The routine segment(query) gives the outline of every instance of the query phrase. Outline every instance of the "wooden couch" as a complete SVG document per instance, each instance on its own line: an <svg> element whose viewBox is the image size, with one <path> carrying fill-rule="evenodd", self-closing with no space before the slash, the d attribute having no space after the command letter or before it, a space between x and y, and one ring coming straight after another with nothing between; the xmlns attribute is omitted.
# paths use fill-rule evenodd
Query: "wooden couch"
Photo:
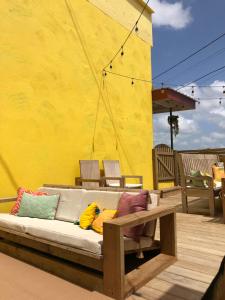
<svg viewBox="0 0 225 300"><path fill-rule="evenodd" d="M104 223L103 244L103 251L100 255L89 251L44 238L40 236L33 236L29 233L19 231L15 225L8 227L7 223L1 221L1 213L0 216L0 251L35 265L64 278L89 289L100 291L109 296L116 299L123 299L141 287L176 260L176 227L175 210L173 207L161 206L157 206L150 210L144 211L118 218L112 220ZM140 251L140 246L126 251L126 241L124 240L122 231L124 227L134 226L145 223L149 223L151 235L151 243L141 249L146 253L153 249L159 249L159 254L153 258L144 262L141 266L126 273L125 268L126 252ZM53 189L55 193L59 189L64 190L68 193L72 190L77 190L77 188L70 186L65 186L45 185L45 189ZM106 188L100 188L98 189L85 189L89 194L93 192L96 198L96 192L116 193L125 191ZM150 206L159 201L159 194L150 191ZM160 233L160 240L156 242L154 238L157 218L159 219ZM7 202L16 200L14 198L0 199L1 203ZM10 219L17 218L23 218L11 215ZM134 190L132 193L138 192Z"/></svg>
<svg viewBox="0 0 225 300"><path fill-rule="evenodd" d="M219 156L215 154L202 154L176 153L176 159L178 163L182 196L182 204L183 212L188 214L188 197L199 197L208 199L210 215L213 216L215 215L215 198L219 196L221 190L221 186L216 188L214 186L212 170L212 166L218 162L219 162ZM208 187L197 187L192 185L191 182L193 179L198 180L206 180ZM201 172L209 174L209 176L194 177L190 175L192 170L200 170Z"/></svg>

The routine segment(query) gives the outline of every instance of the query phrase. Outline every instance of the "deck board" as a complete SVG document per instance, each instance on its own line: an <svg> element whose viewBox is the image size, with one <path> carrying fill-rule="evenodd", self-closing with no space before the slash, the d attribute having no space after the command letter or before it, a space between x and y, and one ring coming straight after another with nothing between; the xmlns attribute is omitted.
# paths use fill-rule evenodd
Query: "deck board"
<svg viewBox="0 0 225 300"><path fill-rule="evenodd" d="M177 231L178 253L178 261L161 273L155 278L149 282L134 295L129 298L131 300L176 300L180 299L191 300L200 300L209 285L216 274L219 268L222 259L225 254L225 226L222 222L221 204L217 202L218 214L216 217L210 217L207 213L207 201L196 199L191 199L191 210L195 214L185 214L181 213L181 201L180 194L161 199L161 204L168 204L177 206ZM160 235L157 228L156 236Z"/></svg>

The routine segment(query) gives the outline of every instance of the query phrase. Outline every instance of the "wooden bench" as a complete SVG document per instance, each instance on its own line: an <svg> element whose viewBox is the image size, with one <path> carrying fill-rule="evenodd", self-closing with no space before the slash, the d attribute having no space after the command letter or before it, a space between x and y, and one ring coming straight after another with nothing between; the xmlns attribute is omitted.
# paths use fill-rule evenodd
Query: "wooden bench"
<svg viewBox="0 0 225 300"><path fill-rule="evenodd" d="M176 224L175 207L159 206L149 211L143 211L128 215L108 221L104 223L103 240L103 254L99 255L75 248L32 236L15 230L0 227L0 251L20 259L89 289L99 291L110 297L120 300L133 293L166 268L175 262L177 254L176 245ZM123 231L123 227L130 227L150 222L156 225L156 219L159 219L160 233L160 240L153 243L151 248L145 249L146 251L158 249L157 255L130 271L125 272L125 257ZM0 203L3 203L16 200L14 198L1 199ZM70 188L76 188L66 186L46 185L51 187ZM96 188L96 190L108 190L108 188Z"/></svg>
<svg viewBox="0 0 225 300"><path fill-rule="evenodd" d="M210 215L213 216L215 215L215 197L219 196L221 188L214 188L213 175L212 170L212 166L219 161L219 156L215 154L197 154L191 153L193 154L183 153L176 153L176 159L177 159L180 178L181 189L182 195L182 207L184 213L188 213L188 197L199 197L208 199ZM198 187L191 185L191 180L206 180L208 187ZM191 170L195 171L199 170L210 175L208 176L195 177L191 176Z"/></svg>

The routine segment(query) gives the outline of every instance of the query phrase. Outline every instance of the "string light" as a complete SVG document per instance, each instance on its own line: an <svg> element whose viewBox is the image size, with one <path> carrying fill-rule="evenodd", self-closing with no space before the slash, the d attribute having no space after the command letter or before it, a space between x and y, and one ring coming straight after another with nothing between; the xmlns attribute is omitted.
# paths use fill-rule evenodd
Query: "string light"
<svg viewBox="0 0 225 300"><path fill-rule="evenodd" d="M110 66L115 59L119 54L119 52L122 57L124 54L124 47L129 39L133 31L135 31L137 33L139 29L138 27L138 23L143 14L147 7L150 0L147 0L137 20L125 39L125 40L119 49L115 54L110 61L103 69L104 70Z"/></svg>
<svg viewBox="0 0 225 300"><path fill-rule="evenodd" d="M134 76L130 76L114 72L104 69L103 68L103 72L109 73L117 76L122 77L133 80L145 82L152 84L153 82L153 81L136 77ZM201 88L208 88L206 87L213 88L223 88L223 94L225 94L225 86L219 85L200 85L196 86L190 85L185 85L186 88L192 88L194 91L195 94L195 90L194 90L196 87ZM176 87L177 86L183 86L184 88L184 85L180 84L173 85L171 84L167 84L166 82L167 86L167 87L172 86ZM164 88L165 88L165 84L166 83L162 82L159 84L161 85L161 89Z"/></svg>
<svg viewBox="0 0 225 300"><path fill-rule="evenodd" d="M110 64L110 69L114 68L112 66L112 61Z"/></svg>
<svg viewBox="0 0 225 300"><path fill-rule="evenodd" d="M220 97L219 103L221 106L222 102L221 99Z"/></svg>
<svg viewBox="0 0 225 300"><path fill-rule="evenodd" d="M137 33L139 29L137 25L138 25L138 22L136 22L135 31Z"/></svg>
<svg viewBox="0 0 225 300"><path fill-rule="evenodd" d="M104 69L103 72L103 76L105 76L108 74L115 75L119 77L125 78L131 80L131 85L134 85L136 80L137 81L138 81L147 83L152 84L152 82L151 80L141 79L143 78L138 78L122 74L110 71ZM200 100L225 100L225 96L224 98L206 97L202 97L204 98L195 98L195 101L199 104L200 104ZM166 86L165 88L164 82L161 82L161 93L164 93ZM188 86L192 89L191 93L193 98L194 96L195 90L194 90L196 86L190 85L192 86ZM219 87L223 87L223 92L225 95L225 86L216 86ZM209 87L215 87L213 86L206 86Z"/></svg>

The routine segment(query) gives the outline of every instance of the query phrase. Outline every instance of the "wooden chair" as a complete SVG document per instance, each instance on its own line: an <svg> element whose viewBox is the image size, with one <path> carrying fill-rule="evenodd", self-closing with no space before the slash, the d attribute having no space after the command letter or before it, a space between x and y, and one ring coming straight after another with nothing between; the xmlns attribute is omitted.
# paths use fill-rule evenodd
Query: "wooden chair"
<svg viewBox="0 0 225 300"><path fill-rule="evenodd" d="M103 160L103 165L105 177L104 178L106 186L118 188L118 187L133 188L142 188L143 184L143 178L142 176L132 175L121 175L119 160ZM139 179L139 183L126 183L126 179L128 178L132 178Z"/></svg>
<svg viewBox="0 0 225 300"><path fill-rule="evenodd" d="M98 187L102 185L101 183L102 181L100 176L99 161L97 160L81 160L79 161L80 167L80 177L76 177L75 180L75 185L79 186L90 187Z"/></svg>
<svg viewBox="0 0 225 300"><path fill-rule="evenodd" d="M215 197L219 196L221 189L220 187L214 188L213 176L212 171L212 166L219 161L218 155L214 154L197 154L191 153L193 154L183 153L176 153L176 159L177 159L180 178L182 197L182 207L184 213L188 213L188 196L195 197L207 198L209 202L210 215L213 216L215 215ZM197 187L192 185L191 182L193 180L206 180L208 187ZM194 171L200 170L201 172L209 174L211 176L207 176L195 177L191 176L191 170L196 170Z"/></svg>

